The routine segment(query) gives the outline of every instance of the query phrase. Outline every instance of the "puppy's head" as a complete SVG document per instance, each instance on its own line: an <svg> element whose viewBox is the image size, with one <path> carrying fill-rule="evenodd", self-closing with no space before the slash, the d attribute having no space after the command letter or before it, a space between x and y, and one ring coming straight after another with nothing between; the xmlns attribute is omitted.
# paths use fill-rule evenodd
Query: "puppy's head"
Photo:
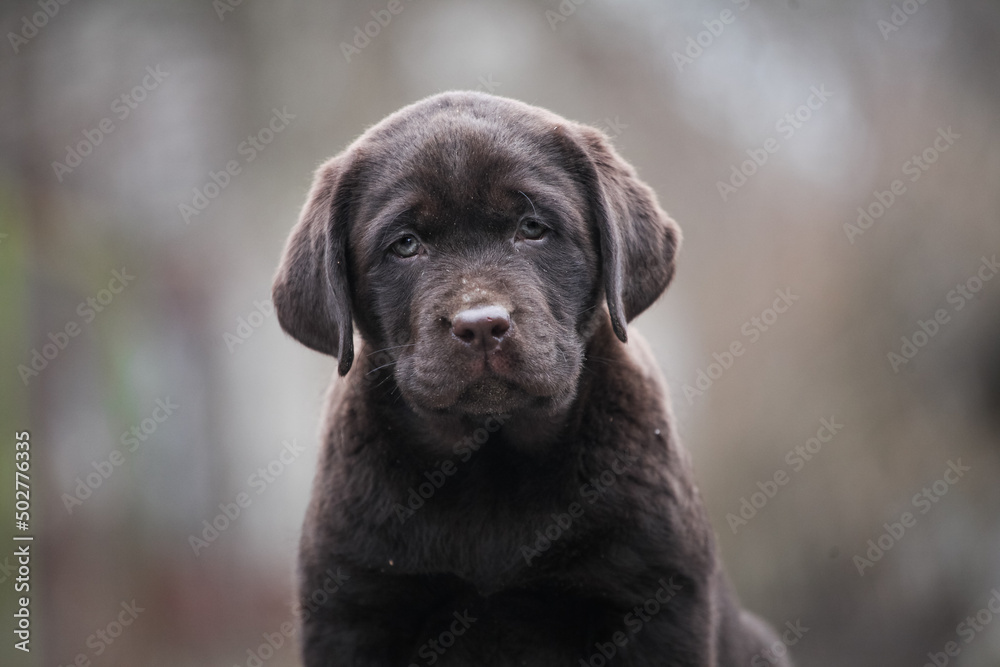
<svg viewBox="0 0 1000 667"><path fill-rule="evenodd" d="M354 357L352 338L355 323L370 350L387 359L404 400L417 411L493 414L528 409L556 411L573 400L588 338L608 317L616 335L626 341L626 323L649 306L670 283L680 236L677 226L659 207L652 192L616 153L601 132L516 101L477 93L444 93L406 107L370 129L342 153L320 167L299 222L291 234L273 286L274 302L282 328L308 347L338 357L341 376L350 370Z"/></svg>

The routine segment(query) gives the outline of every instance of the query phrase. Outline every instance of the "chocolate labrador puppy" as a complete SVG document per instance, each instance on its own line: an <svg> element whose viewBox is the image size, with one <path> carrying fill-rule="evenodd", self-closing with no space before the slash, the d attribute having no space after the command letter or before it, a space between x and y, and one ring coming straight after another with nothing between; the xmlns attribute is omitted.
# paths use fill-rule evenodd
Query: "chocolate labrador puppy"
<svg viewBox="0 0 1000 667"><path fill-rule="evenodd" d="M340 360L328 401L321 458L300 543L302 649L306 666L717 666L787 664L766 651L779 640L757 619L741 611L716 558L713 534L695 484L688 456L674 434L663 382L645 345L626 324L658 299L672 278L680 230L601 132L520 102L479 93L451 92L424 99L389 116L320 168L300 219L291 234L272 291L282 329L305 345Z"/></svg>

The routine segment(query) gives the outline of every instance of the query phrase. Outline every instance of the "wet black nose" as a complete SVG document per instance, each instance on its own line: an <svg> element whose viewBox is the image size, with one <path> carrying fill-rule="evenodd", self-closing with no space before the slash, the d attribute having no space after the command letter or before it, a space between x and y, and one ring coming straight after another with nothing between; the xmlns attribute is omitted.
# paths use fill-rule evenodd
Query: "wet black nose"
<svg viewBox="0 0 1000 667"><path fill-rule="evenodd" d="M510 328L510 316L506 309L495 305L477 307L463 311L454 317L452 324L452 331L455 336L476 350L484 350L489 352L497 348L504 336Z"/></svg>

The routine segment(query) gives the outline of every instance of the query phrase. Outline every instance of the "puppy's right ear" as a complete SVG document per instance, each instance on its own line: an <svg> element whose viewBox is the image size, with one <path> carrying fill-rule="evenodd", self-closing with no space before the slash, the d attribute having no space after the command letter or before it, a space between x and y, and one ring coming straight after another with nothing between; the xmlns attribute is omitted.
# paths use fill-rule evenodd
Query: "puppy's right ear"
<svg viewBox="0 0 1000 667"><path fill-rule="evenodd" d="M633 167L619 156L604 133L587 126L577 125L578 139L587 157L587 166L583 171L599 233L606 298L613 330L622 343L627 340L627 323L650 306L668 286L674 274L675 259L681 240L681 232L676 223L662 210L652 189L638 177Z"/></svg>
<svg viewBox="0 0 1000 667"><path fill-rule="evenodd" d="M339 374L343 376L350 370L353 360L353 330L346 255L348 200L345 174L349 160L344 153L326 162L317 170L309 196L298 221L287 242L272 288L272 297L279 322L284 331L311 349L337 357Z"/></svg>

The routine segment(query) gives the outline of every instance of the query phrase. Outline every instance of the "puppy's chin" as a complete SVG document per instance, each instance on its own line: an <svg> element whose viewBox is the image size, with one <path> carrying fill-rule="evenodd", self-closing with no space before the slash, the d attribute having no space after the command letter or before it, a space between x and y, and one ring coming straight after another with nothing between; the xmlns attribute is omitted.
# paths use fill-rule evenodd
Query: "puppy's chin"
<svg viewBox="0 0 1000 667"><path fill-rule="evenodd" d="M451 410L473 415L482 415L510 413L547 399L533 397L506 380L493 376L480 379L470 384L460 393Z"/></svg>
<svg viewBox="0 0 1000 667"><path fill-rule="evenodd" d="M569 406L575 394L575 386L569 386L550 395L537 395L509 380L493 375L488 375L471 381L457 379L452 383L437 386L432 389L422 382L408 382L397 377L397 382L404 399L416 412L431 415L458 415L483 416L529 412L545 414L556 413Z"/></svg>
<svg viewBox="0 0 1000 667"><path fill-rule="evenodd" d="M492 415L506 413L522 409L543 399L532 396L512 383L496 376L487 376L471 382L455 380L454 384L436 387L437 391L432 390L418 382L410 383L403 381L398 383L404 398L409 404L420 412L439 414L447 413L475 415Z"/></svg>

